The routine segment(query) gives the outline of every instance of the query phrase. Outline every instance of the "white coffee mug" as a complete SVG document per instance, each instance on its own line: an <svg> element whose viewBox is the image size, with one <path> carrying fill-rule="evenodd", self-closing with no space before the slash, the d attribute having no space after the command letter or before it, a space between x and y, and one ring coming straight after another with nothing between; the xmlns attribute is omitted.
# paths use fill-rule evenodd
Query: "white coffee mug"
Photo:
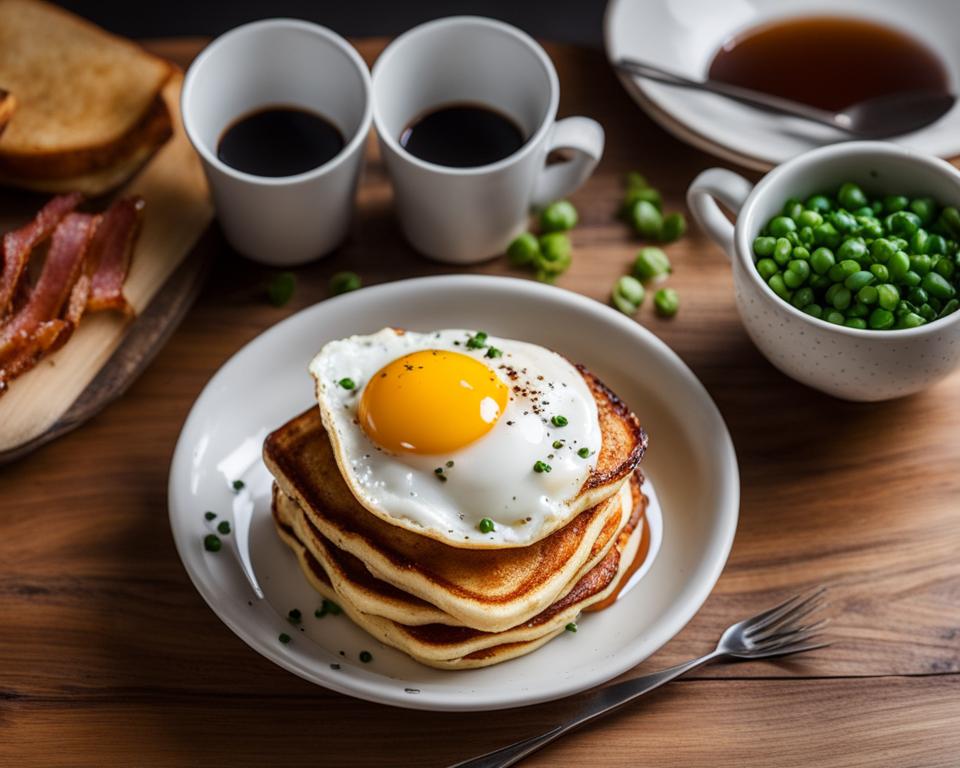
<svg viewBox="0 0 960 768"><path fill-rule="evenodd" d="M181 102L185 131L202 160L222 229L231 245L244 256L271 265L297 265L324 255L341 243L348 231L371 118L370 78L367 66L353 47L334 32L312 23L290 19L270 19L237 27L213 41L192 63L184 80ZM237 170L217 158L217 145L224 131L239 118L269 106L297 107L319 114L336 126L346 140L343 148L333 159L307 172L285 177L263 177Z"/></svg>
<svg viewBox="0 0 960 768"><path fill-rule="evenodd" d="M399 220L406 237L417 250L437 260L453 263L472 263L503 253L511 240L526 228L529 210L573 193L590 175L602 155L605 134L598 122L582 116L556 120L560 89L556 72L547 54L531 37L511 26L491 19L465 16L445 18L418 26L395 39L382 53L373 67L373 115L382 154L392 181ZM511 117L527 138L522 147L507 158L488 165L463 168L438 165L415 157L400 145L400 136L413 120L435 107L458 103L481 104ZM546 165L547 154L554 149L570 150L574 156L569 161Z"/></svg>

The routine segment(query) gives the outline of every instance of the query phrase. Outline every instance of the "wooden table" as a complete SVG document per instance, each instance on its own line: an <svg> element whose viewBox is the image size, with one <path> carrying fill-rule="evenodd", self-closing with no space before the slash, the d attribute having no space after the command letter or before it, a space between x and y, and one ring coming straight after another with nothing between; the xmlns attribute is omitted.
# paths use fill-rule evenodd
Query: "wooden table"
<svg viewBox="0 0 960 768"><path fill-rule="evenodd" d="M216 254L207 287L177 333L126 396L84 427L0 472L0 765L221 765L440 766L539 731L571 709L576 700L505 712L470 714L408 712L347 698L300 680L252 652L215 617L192 587L177 557L167 523L166 486L170 458L184 417L207 380L228 357L270 325L327 296L327 277L343 267L361 272L367 284L453 270L417 257L403 242L390 211L390 189L373 144L350 242L330 258L299 271L297 296L282 310L267 305L262 290L271 273L232 254L214 231L200 246ZM708 650L725 625L810 584L830 584L836 645L795 661L710 667L649 697L646 701L544 750L526 764L533 766L958 766L960 758L960 374L904 401L869 405L838 402L792 382L770 366L751 345L736 315L728 266L719 251L696 229L669 249L683 308L673 321L656 320L648 303L638 319L675 349L707 386L731 429L742 471L741 523L729 562L711 598L687 628L637 671L650 671ZM607 153L594 178L574 198L583 222L574 233L575 263L559 284L604 301L614 278L625 271L638 245L614 218L623 171L640 168L663 191L668 209L682 208L684 190L698 171L717 162L664 134L627 98L598 52L549 45L563 88L561 113L594 115L607 128ZM153 47L186 65L201 43L178 40ZM485 274L508 272L500 258L475 269ZM359 43L369 62L384 44L378 40Z"/></svg>

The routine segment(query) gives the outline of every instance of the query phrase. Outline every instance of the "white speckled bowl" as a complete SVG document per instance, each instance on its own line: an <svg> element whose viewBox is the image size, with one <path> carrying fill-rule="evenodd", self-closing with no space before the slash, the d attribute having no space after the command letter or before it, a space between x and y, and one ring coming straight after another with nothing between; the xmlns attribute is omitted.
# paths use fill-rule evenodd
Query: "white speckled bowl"
<svg viewBox="0 0 960 768"><path fill-rule="evenodd" d="M723 248L732 262L738 309L749 336L770 362L790 377L836 397L858 401L880 401L918 392L951 372L960 362L960 311L915 329L883 331L860 330L834 325L804 313L777 297L765 283L755 268L751 243L765 223L780 211L786 199L837 188L843 181L855 181L869 194L931 195L942 204L960 205L960 172L947 162L883 142L845 142L807 152L775 168L754 186L737 174L719 167L702 172L688 189L688 203L699 224ZM736 225L732 225L718 207L717 200L737 215Z"/></svg>

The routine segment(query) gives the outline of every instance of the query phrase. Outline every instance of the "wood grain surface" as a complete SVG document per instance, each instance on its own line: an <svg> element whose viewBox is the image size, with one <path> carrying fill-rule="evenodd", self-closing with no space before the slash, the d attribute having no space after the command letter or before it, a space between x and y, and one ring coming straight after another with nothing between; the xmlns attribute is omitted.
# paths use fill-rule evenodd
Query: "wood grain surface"
<svg viewBox="0 0 960 768"><path fill-rule="evenodd" d="M441 766L545 729L576 705L577 698L505 713L464 714L403 711L357 701L306 683L261 658L224 627L194 591L177 558L167 522L166 489L169 463L181 423L206 381L228 357L274 322L327 297L327 278L338 269L353 268L369 283L456 270L421 259L404 244L390 210L390 188L372 142L351 239L327 260L299 270L297 294L286 308L273 308L264 299L264 286L272 272L233 255L214 232L216 260L204 291L178 331L128 393L83 427L0 472L0 765L218 765ZM706 651L726 625L804 587L823 582L831 587L834 647L788 661L711 667L654 694L625 712L563 740L524 763L531 766L955 766L960 764L960 401L960 375L954 375L923 394L887 404L851 404L830 399L790 381L768 364L750 343L736 315L728 266L722 253L695 229L669 249L683 308L672 322L655 318L648 303L637 318L679 353L704 383L729 424L742 470L741 522L729 564L703 610L676 638L637 671L650 671ZM665 135L633 105L596 51L548 45L562 84L561 115L588 114L605 124L608 147L599 171L574 198L583 222L574 232L575 263L559 284L604 301L614 278L625 271L638 245L614 218L623 170L639 168L663 191L669 209L683 209L683 191L698 171L717 162ZM185 64L199 46L195 40L154 46ZM494 275L509 271L500 258L473 270ZM359 50L371 62L384 42L361 41Z"/></svg>

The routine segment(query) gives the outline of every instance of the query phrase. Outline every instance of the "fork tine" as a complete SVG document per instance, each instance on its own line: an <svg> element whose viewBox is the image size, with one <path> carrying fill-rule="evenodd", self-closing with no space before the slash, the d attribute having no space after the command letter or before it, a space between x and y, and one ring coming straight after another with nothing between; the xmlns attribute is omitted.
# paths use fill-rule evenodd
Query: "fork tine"
<svg viewBox="0 0 960 768"><path fill-rule="evenodd" d="M800 638L804 639L818 633L826 627L829 623L829 619L824 619L813 623L785 629L781 631L768 633L760 638L751 638L757 647L768 647L774 644L782 644L784 640L793 642Z"/></svg>
<svg viewBox="0 0 960 768"><path fill-rule="evenodd" d="M796 643L777 648L752 652L748 655L742 657L749 659L754 659L783 656L806 652L831 646L831 642L821 642L812 644Z"/></svg>
<svg viewBox="0 0 960 768"><path fill-rule="evenodd" d="M758 644L753 648L757 651L766 651L773 650L795 644L808 642L815 638L822 637L822 633L816 630L812 631L806 630L796 630L777 635L770 639Z"/></svg>
<svg viewBox="0 0 960 768"><path fill-rule="evenodd" d="M829 603L822 598L815 598L807 602L799 604L771 624L759 629L748 629L744 634L751 640L758 641L775 633L791 629L798 625L801 620L824 609Z"/></svg>
<svg viewBox="0 0 960 768"><path fill-rule="evenodd" d="M822 596L826 591L826 587L822 586L812 592L795 596L781 605L760 614L752 619L745 630L749 636L773 624L778 623L787 616L792 616L795 610Z"/></svg>

